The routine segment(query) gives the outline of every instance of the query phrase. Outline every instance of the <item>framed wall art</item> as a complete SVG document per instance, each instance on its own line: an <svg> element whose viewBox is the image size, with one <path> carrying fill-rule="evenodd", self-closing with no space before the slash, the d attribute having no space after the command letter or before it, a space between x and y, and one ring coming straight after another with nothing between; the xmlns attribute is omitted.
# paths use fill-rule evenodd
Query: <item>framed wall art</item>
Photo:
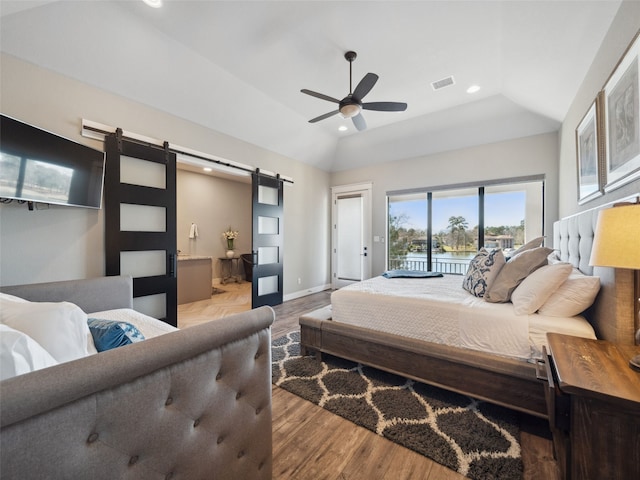
<svg viewBox="0 0 640 480"><path fill-rule="evenodd" d="M605 192L611 191L640 177L640 79L639 75L640 55L640 37L638 33L604 86L604 106L603 110L606 142L606 179Z"/></svg>
<svg viewBox="0 0 640 480"><path fill-rule="evenodd" d="M601 99L602 95L600 95L592 104L576 129L576 145L578 180L578 203L582 204L599 196L603 195L603 183L602 179L601 158L602 135L600 121Z"/></svg>

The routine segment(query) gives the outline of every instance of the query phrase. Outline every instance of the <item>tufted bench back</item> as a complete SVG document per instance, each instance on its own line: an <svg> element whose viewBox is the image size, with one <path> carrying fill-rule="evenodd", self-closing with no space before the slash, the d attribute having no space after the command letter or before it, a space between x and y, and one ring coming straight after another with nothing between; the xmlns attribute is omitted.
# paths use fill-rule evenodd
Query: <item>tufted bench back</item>
<svg viewBox="0 0 640 480"><path fill-rule="evenodd" d="M17 377L1 382L0 471L3 479L173 479L177 480L270 479L272 474L271 379L270 329L275 316L270 306L257 309Z"/></svg>

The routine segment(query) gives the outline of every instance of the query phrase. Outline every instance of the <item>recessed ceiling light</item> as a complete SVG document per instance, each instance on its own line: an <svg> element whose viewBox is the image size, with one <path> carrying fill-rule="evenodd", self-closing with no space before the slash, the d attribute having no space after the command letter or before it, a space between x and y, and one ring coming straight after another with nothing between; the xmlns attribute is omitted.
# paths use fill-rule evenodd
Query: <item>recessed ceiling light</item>
<svg viewBox="0 0 640 480"><path fill-rule="evenodd" d="M206 172L211 172L212 170L212 168L208 167L206 167L202 169Z"/></svg>
<svg viewBox="0 0 640 480"><path fill-rule="evenodd" d="M338 130L341 131L346 131L348 128L344 125L340 125L342 126L339 126Z"/></svg>
<svg viewBox="0 0 640 480"><path fill-rule="evenodd" d="M162 0L143 0L147 5L153 8L160 8L162 5Z"/></svg>
<svg viewBox="0 0 640 480"><path fill-rule="evenodd" d="M470 94L478 92L481 88L480 86L476 85L472 85L465 91Z"/></svg>

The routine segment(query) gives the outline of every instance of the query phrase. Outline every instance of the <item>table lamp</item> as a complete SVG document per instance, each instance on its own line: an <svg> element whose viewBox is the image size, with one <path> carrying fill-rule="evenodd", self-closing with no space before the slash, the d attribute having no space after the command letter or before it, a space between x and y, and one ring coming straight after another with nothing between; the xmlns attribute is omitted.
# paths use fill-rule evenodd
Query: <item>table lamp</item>
<svg viewBox="0 0 640 480"><path fill-rule="evenodd" d="M638 270L640 270L640 202L615 204L612 208L602 209L599 214L594 235L594 240L589 264L593 266L603 266L636 270L635 279L634 301L638 303L639 289ZM636 355L629 362L631 367L640 370L640 355ZM640 327L636 333L636 343L640 342ZM636 320L635 325L639 325L640 320Z"/></svg>

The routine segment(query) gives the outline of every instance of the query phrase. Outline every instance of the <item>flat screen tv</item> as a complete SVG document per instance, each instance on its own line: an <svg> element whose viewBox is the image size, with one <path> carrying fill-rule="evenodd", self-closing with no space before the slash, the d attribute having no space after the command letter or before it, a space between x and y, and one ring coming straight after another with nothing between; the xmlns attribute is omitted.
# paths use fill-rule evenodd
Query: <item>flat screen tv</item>
<svg viewBox="0 0 640 480"><path fill-rule="evenodd" d="M0 197L29 202L30 209L33 202L101 209L105 160L105 153L27 124L4 115L0 115Z"/></svg>

